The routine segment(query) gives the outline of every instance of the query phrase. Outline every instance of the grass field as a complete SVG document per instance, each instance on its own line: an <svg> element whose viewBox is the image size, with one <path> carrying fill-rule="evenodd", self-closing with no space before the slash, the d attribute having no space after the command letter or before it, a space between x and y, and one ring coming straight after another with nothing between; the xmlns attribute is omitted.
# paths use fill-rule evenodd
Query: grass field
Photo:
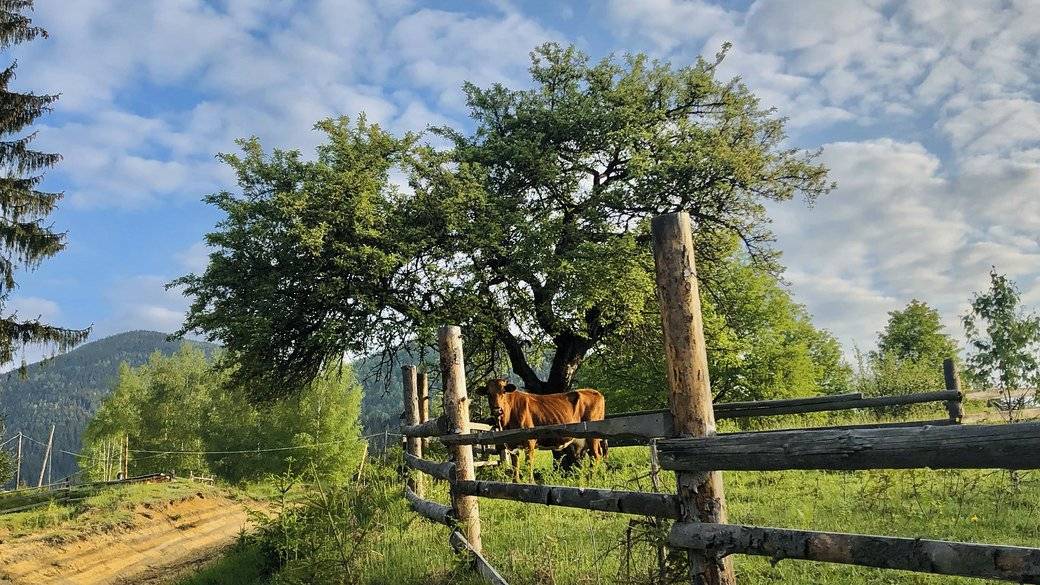
<svg viewBox="0 0 1040 585"><path fill-rule="evenodd" d="M1007 472L903 470L858 472L736 472L724 474L731 522L794 528L1040 546L1040 475L1021 474L1016 487ZM485 554L512 584L559 583L650 583L656 565L654 547L646 541L653 531L642 519L621 515L482 499L480 503ZM457 567L446 542L448 530L418 519L413 517L380 534L372 543L366 583L402 583L451 582ZM756 583L981 583L986 581L886 571L800 561L783 561L774 566L765 558L739 556L734 558L740 583ZM598 474L594 485L627 489L650 490L649 479L639 477L647 472L645 448L611 449L609 469ZM446 486L434 485L431 498L446 502ZM573 479L553 477L543 468L547 482L576 484ZM409 515L403 504L392 515ZM667 491L674 485L665 473Z"/></svg>
<svg viewBox="0 0 1040 585"><path fill-rule="evenodd" d="M1019 473L1017 477L999 470L887 470L850 472L787 471L783 472L728 472L723 474L731 522L766 526L1019 545L1040 546L1040 472ZM448 529L422 519L410 510L403 498L394 456L386 465L372 460L361 483L324 494L316 505L325 512L312 514L305 524L280 533L277 538L301 540L282 552L281 569L273 576L254 574L262 550L273 543L260 541L242 547L182 585L215 585L237 583L475 584L480 582L448 545ZM487 499L480 500L485 555L512 585L656 583L656 547L666 530L638 517ZM967 584L987 581L788 560L773 565L768 558L737 556L733 558L740 584L780 583L889 584ZM651 491L647 449L638 447L611 448L608 463L586 476L561 476L551 470L549 453L539 452L537 473L540 482ZM447 504L447 484L427 479L427 498ZM480 478L510 481L506 469L481 469ZM782 422L789 426L835 422L816 419L799 421L788 418ZM938 412L900 413L900 418L937 418ZM674 478L663 472L663 491L674 491ZM447 454L435 448L426 458L443 460Z"/></svg>

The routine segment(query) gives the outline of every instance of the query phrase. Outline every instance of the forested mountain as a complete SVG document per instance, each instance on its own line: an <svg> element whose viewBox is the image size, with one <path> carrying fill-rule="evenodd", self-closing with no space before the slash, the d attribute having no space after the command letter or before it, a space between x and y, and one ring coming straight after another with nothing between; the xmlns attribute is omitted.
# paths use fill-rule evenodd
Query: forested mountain
<svg viewBox="0 0 1040 585"><path fill-rule="evenodd" d="M33 441L46 443L51 426L55 424L54 439L55 453L50 474L56 480L77 471L76 457L62 451L80 451L82 433L102 401L112 390L120 363L125 362L133 366L144 364L152 353L158 351L167 355L174 353L181 345L182 341L167 341L167 334L150 331L130 331L92 342L45 362L30 365L25 379L16 370L0 375L0 413L5 427L4 440L21 431L32 439L23 441L22 478L30 477L34 483L38 479L45 446ZM201 347L209 354L218 347L212 344L188 341ZM10 442L3 449L13 451L16 443Z"/></svg>

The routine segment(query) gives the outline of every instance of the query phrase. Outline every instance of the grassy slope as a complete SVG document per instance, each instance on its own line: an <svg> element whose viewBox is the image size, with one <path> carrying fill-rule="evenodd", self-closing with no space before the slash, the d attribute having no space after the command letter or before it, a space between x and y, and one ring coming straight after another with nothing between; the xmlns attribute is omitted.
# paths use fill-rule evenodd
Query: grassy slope
<svg viewBox="0 0 1040 585"><path fill-rule="evenodd" d="M726 472L724 476L731 522L794 528L1036 546L1040 546L1040 472L1022 473L1016 487L1006 471L973 471L896 470L853 472ZM654 550L647 537L653 532L640 517L480 499L485 555L512 585L646 583L656 564ZM374 500L389 496L378 521L379 528L366 537L356 552L362 556L363 574L353 582L369 584L475 584L480 582L447 545L448 529L418 518L400 496L400 483L391 468L372 464L366 474ZM740 583L958 584L979 583L984 581L787 560L772 566L766 558L739 556L734 558ZM649 491L647 452L644 448L611 448L609 464L591 479L556 476L549 470L550 455L539 453L539 472L544 483L599 486ZM266 582L248 572L254 549L238 552L189 585ZM447 503L447 487L442 481L427 487L428 498ZM503 470L483 470L481 476L509 481ZM675 489L672 477L662 474L666 492ZM936 418L940 412L917 412L912 418ZM441 450L426 457L443 460L447 455ZM788 418L784 423L794 426L801 424Z"/></svg>
<svg viewBox="0 0 1040 585"><path fill-rule="evenodd" d="M1016 492L1006 472L909 470L842 473L808 472L725 473L725 481L731 522L796 528L1040 546L1040 475L1025 474ZM630 521L637 519L630 516L520 504L506 501L481 499L480 505L486 555L511 584L638 582L654 565L653 549L638 538L646 527L633 525L633 539L638 542L627 574L623 544ZM388 533L373 547L386 553L385 558L373 558L370 583L387 583L392 575L405 583L423 583L424 575L437 574L450 565L445 529L418 521L407 529ZM980 581L787 560L773 567L766 558L735 557L740 583L767 583L777 581L793 583L971 583ZM611 450L610 470L595 480L595 484L627 489L649 490L648 480L628 481L646 473L645 450L630 448ZM435 485L433 498L446 502L445 487ZM549 477L553 483L575 483ZM666 490L674 485L666 475Z"/></svg>
<svg viewBox="0 0 1040 585"><path fill-rule="evenodd" d="M217 493L221 488L190 482L179 481L167 483L139 484L124 486L111 486L102 488L80 487L68 491L44 492L31 491L0 494L0 509L8 509L36 502L42 505L22 512L0 514L0 537L16 537L32 533L45 533L55 538L82 533L86 531L105 531L132 521L134 508L140 504L173 500L199 493Z"/></svg>

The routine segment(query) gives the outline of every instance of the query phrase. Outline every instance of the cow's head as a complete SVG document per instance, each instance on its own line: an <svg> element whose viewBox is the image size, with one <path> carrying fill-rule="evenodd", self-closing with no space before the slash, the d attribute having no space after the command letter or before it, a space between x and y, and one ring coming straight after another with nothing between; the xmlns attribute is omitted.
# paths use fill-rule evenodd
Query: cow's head
<svg viewBox="0 0 1040 585"><path fill-rule="evenodd" d="M516 386L503 378L489 380L486 385L477 392L488 397L491 414L498 422L500 428L504 428L508 421L511 413L511 402L508 398L508 394L517 390Z"/></svg>

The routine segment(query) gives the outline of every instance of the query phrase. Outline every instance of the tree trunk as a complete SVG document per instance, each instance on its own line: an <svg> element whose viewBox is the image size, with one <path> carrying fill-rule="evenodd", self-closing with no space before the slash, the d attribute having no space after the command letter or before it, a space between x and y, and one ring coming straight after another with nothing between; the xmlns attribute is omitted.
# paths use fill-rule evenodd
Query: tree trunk
<svg viewBox="0 0 1040 585"><path fill-rule="evenodd" d="M592 343L589 339L570 333L564 333L554 338L555 350L547 380L542 380L530 364L520 341L511 334L499 336L505 346L514 373L521 379L524 389L535 394L547 394L563 392L570 390L577 372Z"/></svg>

